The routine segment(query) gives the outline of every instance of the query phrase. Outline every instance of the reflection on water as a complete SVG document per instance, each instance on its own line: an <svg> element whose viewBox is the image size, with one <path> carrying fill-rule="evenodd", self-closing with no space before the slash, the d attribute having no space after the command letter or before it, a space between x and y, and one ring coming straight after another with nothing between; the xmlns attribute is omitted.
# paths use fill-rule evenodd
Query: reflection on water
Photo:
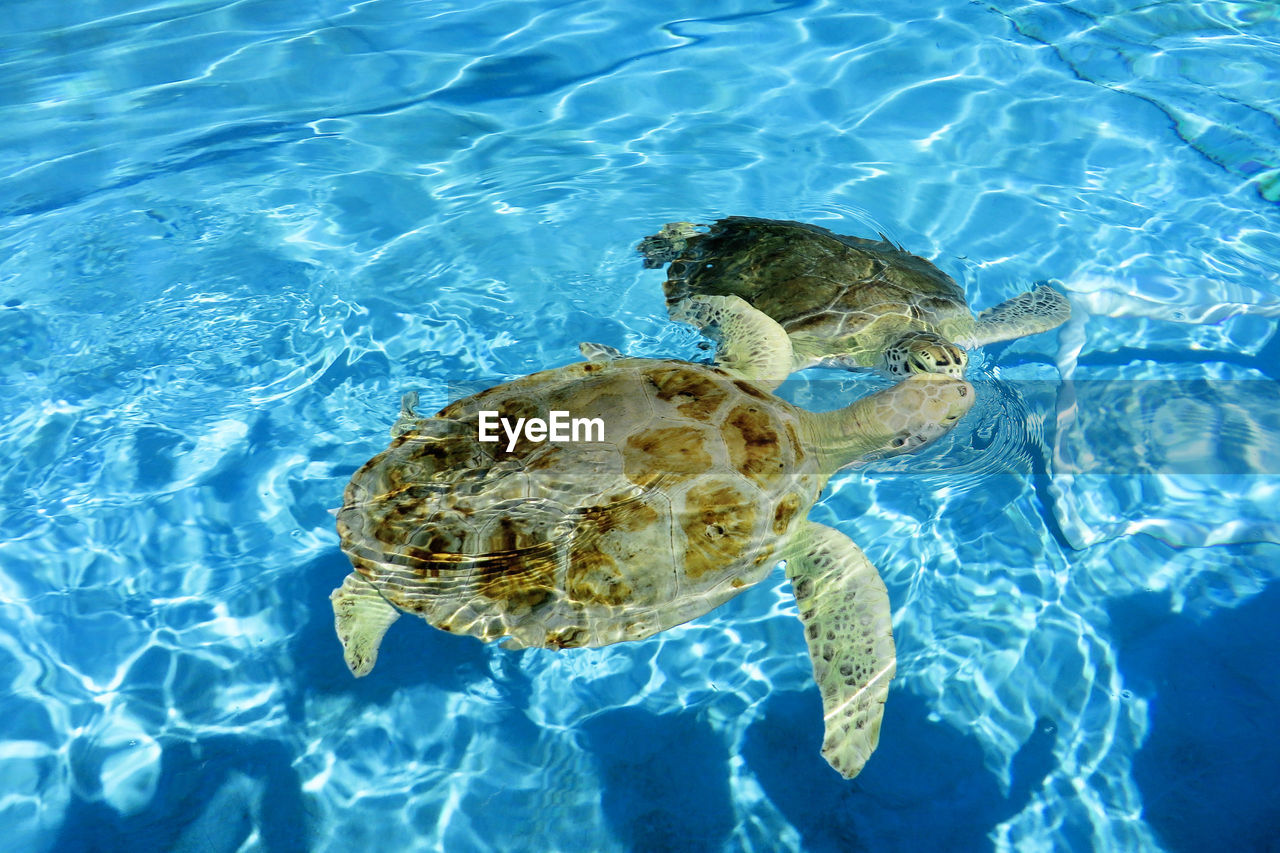
<svg viewBox="0 0 1280 853"><path fill-rule="evenodd" d="M8 782L0 813L10 847L346 849L626 849L629 843L708 839L737 850L855 842L886 850L919 826L979 846L1133 850L1230 835L1207 810L1161 805L1215 801L1232 769L1256 790L1269 790L1257 757L1274 753L1259 668L1214 665L1266 656L1246 643L1280 565L1275 426L1277 283L1275 93L1265 86L1280 40L1273 4L884 3L871 7L722 0L674 16L660 5L320 3L178 4L146 10L29 2L14 5L0 92L11 114L0 149L0 436L0 775ZM1044 277L1063 280L1076 310L1070 327L973 353L979 403L956 431L926 453L839 476L813 514L858 541L885 577L894 606L900 663L879 751L853 786L805 761L820 762L805 702L817 701L789 588L777 573L711 615L645 642L566 654L504 651L400 621L374 676L355 683L343 667L326 596L346 572L330 514L354 468L383 446L403 392L417 390L427 411L448 403L451 385L529 373L576 359L579 340L603 341L634 355L705 358L697 333L667 320L658 273L643 271L632 247L658 223L733 212L799 220L908 245L958 280L972 305L995 305ZM783 392L821 409L870 392L877 379L808 373ZM1205 640L1213 689L1193 691L1151 649ZM1209 777L1180 774L1176 759L1203 742L1203 720L1223 720ZM672 792L685 778L714 793L705 803ZM629 773L649 754L662 772ZM841 810L825 825L813 803ZM1188 778L1174 791L1152 778Z"/></svg>
<svg viewBox="0 0 1280 853"><path fill-rule="evenodd" d="M1145 380L1138 378L1064 381L1057 390L1053 471L1060 474L1150 475L1155 474L1198 475L1280 475L1280 383L1257 375L1238 379ZM1138 373L1142 365L1131 365L1125 372Z"/></svg>
<svg viewBox="0 0 1280 853"><path fill-rule="evenodd" d="M1280 384L1264 375L1222 364L1157 366L1150 363L1076 371L1095 378L1064 382L1056 394L1051 493L1061 526L1072 545L1081 548L1118 536L1140 532L1180 546L1280 540L1274 501L1280 487ZM1156 371L1181 378L1140 378Z"/></svg>

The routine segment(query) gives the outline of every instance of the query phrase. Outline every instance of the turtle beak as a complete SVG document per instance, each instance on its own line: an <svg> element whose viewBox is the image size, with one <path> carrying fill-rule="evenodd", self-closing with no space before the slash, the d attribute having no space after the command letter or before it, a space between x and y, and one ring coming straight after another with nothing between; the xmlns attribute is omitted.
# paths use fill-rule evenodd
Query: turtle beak
<svg viewBox="0 0 1280 853"><path fill-rule="evenodd" d="M908 362L911 372L918 373L927 373L934 372L933 368L921 357L917 355L912 355L908 360Z"/></svg>
<svg viewBox="0 0 1280 853"><path fill-rule="evenodd" d="M953 352L922 352L912 353L908 359L908 364L912 372L919 373L934 373L963 379L967 365L967 355L961 350L957 349Z"/></svg>
<svg viewBox="0 0 1280 853"><path fill-rule="evenodd" d="M958 348L953 350L953 355L943 372L958 379L963 379L967 368L968 360L967 353L963 350Z"/></svg>

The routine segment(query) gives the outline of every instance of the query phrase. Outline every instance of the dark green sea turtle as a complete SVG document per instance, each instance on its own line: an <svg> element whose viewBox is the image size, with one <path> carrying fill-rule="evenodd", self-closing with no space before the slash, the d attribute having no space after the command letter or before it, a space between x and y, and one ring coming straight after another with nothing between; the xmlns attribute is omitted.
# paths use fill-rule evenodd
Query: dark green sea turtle
<svg viewBox="0 0 1280 853"><path fill-rule="evenodd" d="M670 265L664 287L669 308L675 310L683 300L696 295L737 295L781 324L792 340L795 370L815 365L879 369L898 377L921 371L963 376L968 360L964 349L1038 333L1058 327L1070 316L1070 306L1063 294L1044 284L974 317L957 282L929 262L887 242L840 235L820 227L796 222L734 216L716 221L705 233L690 223L671 223L638 245L648 268Z"/></svg>
<svg viewBox="0 0 1280 853"><path fill-rule="evenodd" d="M590 647L641 639L704 614L766 577L780 559L786 561L827 721L822 755L847 778L857 774L877 744L883 706L896 665L888 594L875 568L845 534L804 518L833 472L859 460L905 452L946 433L973 403L974 391L965 381L933 374L914 376L839 410L814 415L769 394L791 356L788 339L775 322L734 296L686 299L679 319L717 329L723 343L718 366L626 357L604 346L583 345L590 360L530 375L452 403L433 417L419 418L408 399L390 446L353 474L338 516L338 532L355 569L331 596L347 664L358 677L371 671L385 630L405 611L438 628L487 640L504 639L507 647ZM514 430L519 440L481 441L482 425L495 417L555 422L557 411L574 419L599 419L603 431L589 441L554 443Z"/></svg>

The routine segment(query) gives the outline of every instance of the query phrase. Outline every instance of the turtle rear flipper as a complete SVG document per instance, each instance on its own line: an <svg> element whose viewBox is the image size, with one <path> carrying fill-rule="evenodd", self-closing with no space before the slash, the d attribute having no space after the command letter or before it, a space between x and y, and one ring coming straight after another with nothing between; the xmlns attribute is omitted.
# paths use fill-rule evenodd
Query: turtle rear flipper
<svg viewBox="0 0 1280 853"><path fill-rule="evenodd" d="M970 338L973 346L981 346L1000 341L1013 339L1048 331L1066 322L1070 315L1070 304L1065 296L1048 284L1043 284L1032 291L1025 292L979 314L976 319Z"/></svg>
<svg viewBox="0 0 1280 853"><path fill-rule="evenodd" d="M345 660L353 675L361 677L369 673L375 664L381 641L386 631L400 616L400 612L380 595L374 586L356 572L352 572L330 596L335 615L335 629L343 646Z"/></svg>
<svg viewBox="0 0 1280 853"><path fill-rule="evenodd" d="M686 249L690 239L701 234L693 223L685 222L673 222L665 225L657 234L648 236L637 246L637 250L644 256L644 267L650 269L662 267L679 257Z"/></svg>
<svg viewBox="0 0 1280 853"><path fill-rule="evenodd" d="M580 342L579 351L588 361L597 362L604 362L625 358L624 354L618 349L608 345L591 342Z"/></svg>
<svg viewBox="0 0 1280 853"><path fill-rule="evenodd" d="M416 433L425 438L435 438L442 439L471 433L473 428L458 421L446 418L421 416L415 410L419 402L419 395L415 390L402 395L401 408L398 418L391 427L390 433L393 438L409 433Z"/></svg>
<svg viewBox="0 0 1280 853"><path fill-rule="evenodd" d="M777 322L739 297L714 295L688 297L672 308L671 319L694 326L718 342L715 365L741 378L750 380L765 390L771 390L781 384L794 369L793 349L787 333Z"/></svg>
<svg viewBox="0 0 1280 853"><path fill-rule="evenodd" d="M855 544L839 531L810 521L798 533L786 565L787 576L791 580L824 710L825 730L822 753L830 765L848 779L857 775L878 744L884 704L896 669L896 654L892 632L890 604L886 588L874 567Z"/></svg>

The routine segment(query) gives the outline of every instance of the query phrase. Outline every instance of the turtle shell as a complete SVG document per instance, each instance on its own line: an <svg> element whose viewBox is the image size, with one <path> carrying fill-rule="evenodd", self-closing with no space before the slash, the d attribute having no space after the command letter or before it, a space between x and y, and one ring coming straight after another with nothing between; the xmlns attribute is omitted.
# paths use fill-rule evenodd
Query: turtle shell
<svg viewBox="0 0 1280 853"><path fill-rule="evenodd" d="M393 605L447 631L506 641L512 647L578 647L640 639L703 614L764 577L781 557L781 548L817 497L823 482L815 459L799 444L799 412L788 404L713 367L673 361L622 359L575 364L529 376L454 402L433 417L409 422L386 450L358 469L347 488L337 523L343 546L356 568ZM512 446L501 428L496 442L479 441L480 413L492 411L512 425L520 418L550 421L557 410L572 419L600 419L604 434L579 433L577 442L533 441L526 432Z"/></svg>
<svg viewBox="0 0 1280 853"><path fill-rule="evenodd" d="M857 337L865 336L865 346L878 354L885 336L874 330L901 332L914 329L935 332L952 319L970 317L963 291L953 279L928 261L888 243L838 234L817 226L796 222L734 216L714 222L707 233L691 236L671 263L664 289L669 307L691 295L737 295L777 321L790 334L803 333L834 341L847 340L840 349L858 353Z"/></svg>

